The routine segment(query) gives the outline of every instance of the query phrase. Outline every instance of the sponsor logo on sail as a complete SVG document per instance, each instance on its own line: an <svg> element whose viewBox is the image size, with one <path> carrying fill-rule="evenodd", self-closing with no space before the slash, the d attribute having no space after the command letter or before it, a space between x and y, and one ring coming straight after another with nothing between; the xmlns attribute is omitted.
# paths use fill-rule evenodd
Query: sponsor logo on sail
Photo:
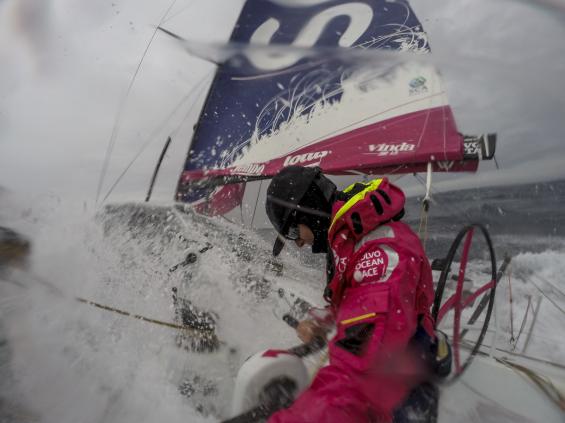
<svg viewBox="0 0 565 423"><path fill-rule="evenodd" d="M329 151L321 151L317 152L311 152L297 155L287 156L284 162L283 166L302 164L315 165L321 163L319 162L331 152ZM310 162L315 162L313 163L309 163Z"/></svg>
<svg viewBox="0 0 565 423"><path fill-rule="evenodd" d="M471 141L469 142L464 142L464 152L465 156L479 157L479 156L481 152L481 147L478 141Z"/></svg>
<svg viewBox="0 0 565 423"><path fill-rule="evenodd" d="M368 147L370 153L375 154L379 156L388 156L397 155L401 153L409 152L413 152L415 149L415 144L407 142L403 142L399 144L390 144L386 143L374 144L370 144Z"/></svg>
<svg viewBox="0 0 565 423"><path fill-rule="evenodd" d="M426 78L422 76L418 76L410 81L409 86L409 95L411 96L428 92L428 87L427 89L426 82L427 82Z"/></svg>
<svg viewBox="0 0 565 423"><path fill-rule="evenodd" d="M244 165L241 165L235 166L232 172L234 174L257 175L258 175L262 174L265 168L265 164L248 164Z"/></svg>

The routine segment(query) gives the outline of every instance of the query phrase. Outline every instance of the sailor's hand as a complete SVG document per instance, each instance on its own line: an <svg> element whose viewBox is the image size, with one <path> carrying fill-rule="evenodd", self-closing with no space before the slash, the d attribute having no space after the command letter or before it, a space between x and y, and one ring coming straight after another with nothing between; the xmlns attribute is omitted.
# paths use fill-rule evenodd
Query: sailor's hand
<svg viewBox="0 0 565 423"><path fill-rule="evenodd" d="M300 339L305 343L309 343L313 341L317 337L325 338L326 334L326 330L322 327L314 320L304 320L298 323L296 330L297 334Z"/></svg>

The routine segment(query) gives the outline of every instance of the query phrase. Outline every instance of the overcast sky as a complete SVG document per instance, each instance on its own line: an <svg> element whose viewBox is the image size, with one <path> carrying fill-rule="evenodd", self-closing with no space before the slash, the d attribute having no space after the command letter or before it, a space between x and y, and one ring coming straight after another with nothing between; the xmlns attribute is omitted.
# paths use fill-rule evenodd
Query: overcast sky
<svg viewBox="0 0 565 423"><path fill-rule="evenodd" d="M150 46L125 106L121 105L133 75L158 23L172 4L163 25L189 39L222 41L228 38L243 0L129 0L0 0L0 186L32 196L47 193L93 204L112 130L118 116L119 126L102 193L102 197L134 158L139 155L108 200L143 199L156 160L167 136L174 132L175 136L155 191L156 199L170 200L188 148L192 125L200 110L214 67L181 51L168 37L158 33ZM412 5L428 33L434 55L443 74L459 129L466 133L499 132L499 146L497 156L502 169L495 172L494 163L485 163L478 174L463 179L438 177L440 190L456 187L545 180L565 178L565 14L550 6L562 4L557 0L539 2L547 6L529 6L526 2L494 0L414 0Z"/></svg>

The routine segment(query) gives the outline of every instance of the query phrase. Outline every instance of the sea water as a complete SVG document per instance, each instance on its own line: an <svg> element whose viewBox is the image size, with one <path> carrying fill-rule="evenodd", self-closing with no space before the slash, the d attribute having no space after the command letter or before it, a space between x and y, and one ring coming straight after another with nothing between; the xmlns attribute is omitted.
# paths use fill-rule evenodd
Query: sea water
<svg viewBox="0 0 565 423"><path fill-rule="evenodd" d="M278 276L264 269L271 248L272 232L257 233L219 219L207 220L192 215L156 209L130 206L96 213L47 197L31 203L4 193L0 224L15 228L34 242L29 268L3 272L0 282L0 422L9 422L178 422L211 422L227 415L237 367L253 352L270 347L288 347L300 342L280 318L292 305L291 293L320 306L324 280L322 261L289 245L282 254L283 274ZM435 196L430 213L426 246L430 258L444 257L458 229L471 222L483 223L490 231L499 263L504 254L512 255L512 264L497 291L499 322L498 346L565 365L565 345L560 328L564 327L565 289L562 276L565 271L564 218L561 209L565 199L565 181L558 181L531 185L452 192ZM221 349L204 355L177 346L175 330L75 301L84 298L112 308L164 322L174 322L172 290L189 280L192 302L216 317ZM488 258L478 250L469 265L469 274L488 280ZM408 200L406 221L418 230L419 204L416 198ZM534 310L541 301L535 328L526 346L527 335L519 330L530 307L525 327L529 328ZM169 271L191 252L198 253L197 264ZM510 288L514 305L510 308Z"/></svg>

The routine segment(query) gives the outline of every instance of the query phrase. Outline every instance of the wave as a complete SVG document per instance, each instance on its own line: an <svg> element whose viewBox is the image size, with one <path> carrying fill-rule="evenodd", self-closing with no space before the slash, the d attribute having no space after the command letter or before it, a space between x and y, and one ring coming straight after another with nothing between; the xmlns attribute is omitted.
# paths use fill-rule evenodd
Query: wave
<svg viewBox="0 0 565 423"><path fill-rule="evenodd" d="M279 274L276 266L268 268L272 237L217 219L209 219L176 209L135 204L108 207L95 217L80 210L46 213L17 218L22 226L25 222L34 242L31 272L17 271L0 279L0 338L7 341L0 350L1 370L0 397L11 404L21 405L28 415L39 415L44 422L151 422L155 420L209 422L226 415L237 369L251 353L266 348L288 347L298 342L294 334L280 319L288 309L300 314L299 298L314 304L320 304L324 273L318 262L307 263L289 247L282 255L284 274ZM500 326L499 342L512 348L511 337L516 338L527 308L535 306L542 296L530 280L557 302L560 298L541 277L561 289L559 278L565 270L564 250L555 248L536 252L520 252L514 258L511 272L514 323L510 322L508 280L501 281L497 294ZM135 314L166 322L176 322L172 288L186 287L183 293L200 311L215 317L215 328L221 347L211 353L202 354L179 342L177 331L76 302L75 298L80 297ZM526 353L557 361L565 355L565 345L554 329L565 323L544 297L538 321ZM470 264L471 274L483 277L485 271L484 260L477 256ZM522 350L526 337L523 333L515 347ZM443 233L441 242L451 242L451 236ZM193 253L197 260L186 260Z"/></svg>
<svg viewBox="0 0 565 423"><path fill-rule="evenodd" d="M297 299L317 300L322 288L323 271L303 267L289 254L283 275L264 268L271 247L252 231L218 220L204 218L171 209L138 205L124 205L108 208L96 217L81 216L72 222L67 215L41 222L43 229L34 235L33 272L15 271L4 277L1 283L0 321L9 351L0 368L7 369L17 383L3 388L0 396L16 404L24 404L44 422L151 422L163 419L172 422L196 422L215 421L227 412L236 371L250 354L268 347L287 347L299 342L280 317L286 312L301 313ZM186 297L202 312L217 316L215 331L222 346L212 353L204 354L178 343L178 331L76 302L78 296L103 305L160 321L176 323L172 289L182 287ZM190 253L197 255L197 261L183 264Z"/></svg>

